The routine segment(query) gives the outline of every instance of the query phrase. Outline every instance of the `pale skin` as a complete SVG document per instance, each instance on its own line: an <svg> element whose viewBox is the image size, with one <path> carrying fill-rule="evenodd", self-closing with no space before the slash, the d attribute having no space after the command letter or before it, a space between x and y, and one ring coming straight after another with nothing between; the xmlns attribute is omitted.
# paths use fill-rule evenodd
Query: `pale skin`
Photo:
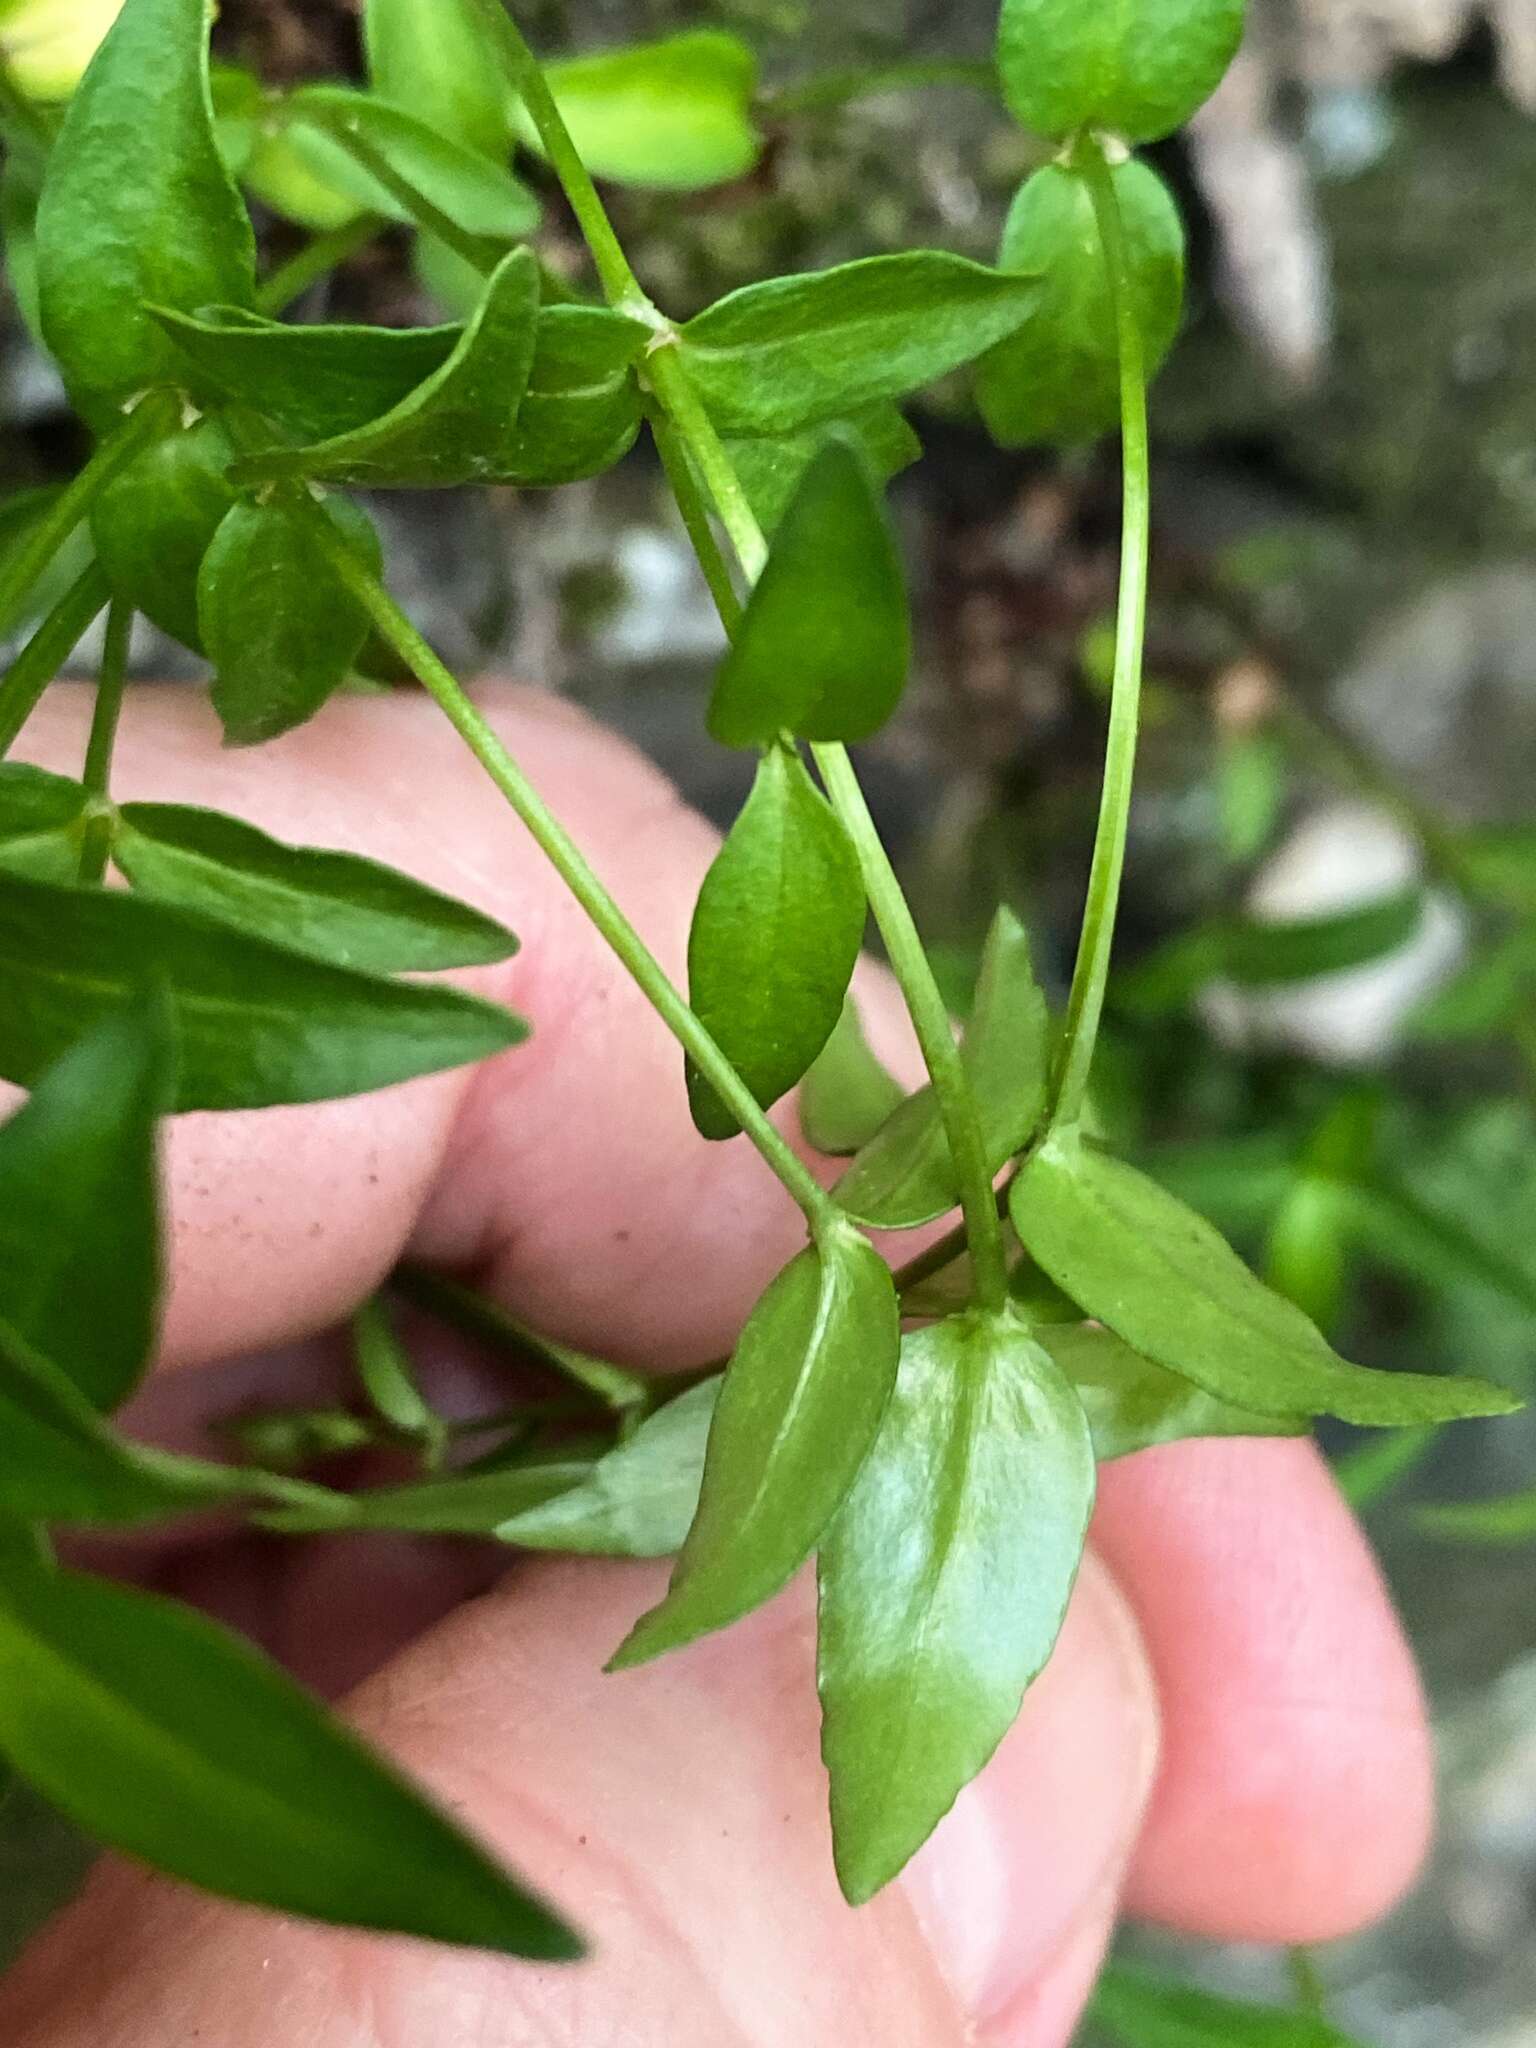
<svg viewBox="0 0 1536 2048"><path fill-rule="evenodd" d="M1272 1442L1180 1445L1105 1469L1091 1560L1057 1657L996 1761L902 1883L857 1915L840 1903L830 1871L812 1675L810 1602L802 1586L745 1626L644 1671L607 1679L600 1665L662 1584L657 1567L548 1563L498 1573L477 1551L383 1540L356 1547L198 1544L138 1565L255 1630L556 1900L594 1942L594 1960L560 1971L313 1929L205 1901L110 1861L0 1988L0 2039L19 2048L779 2048L1065 2048L1118 1914L1202 1933L1269 1942L1329 1940L1385 1912L1417 1871L1431 1822L1428 1748L1417 1678L1366 1547L1309 1447ZM534 1039L488 1067L325 1108L182 1120L168 1150L174 1249L164 1368L205 1368L151 1390L141 1417L179 1432L263 1388L291 1401L335 1370L323 1337L405 1253L466 1275L550 1332L645 1366L691 1365L726 1348L760 1288L798 1246L799 1217L746 1143L709 1147L691 1130L676 1050L436 713L421 699L338 701L308 729L254 755L222 752L207 704L192 690L131 691L113 780L118 795L207 804L242 814L287 839L347 847L390 861L503 917L524 939L516 961L463 979L532 1019ZM505 737L671 972L681 977L690 907L713 840L630 750L545 699L500 690L486 696ZM18 756L76 773L89 720L89 691L55 690L25 734ZM891 1061L912 1063L891 991L871 974L864 992L871 1033Z"/></svg>

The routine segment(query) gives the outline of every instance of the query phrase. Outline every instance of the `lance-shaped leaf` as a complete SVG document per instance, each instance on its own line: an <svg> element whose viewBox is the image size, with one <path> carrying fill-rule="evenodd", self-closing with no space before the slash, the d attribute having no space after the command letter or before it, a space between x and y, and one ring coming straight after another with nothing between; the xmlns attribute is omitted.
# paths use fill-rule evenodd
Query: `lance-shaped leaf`
<svg viewBox="0 0 1536 2048"><path fill-rule="evenodd" d="M701 190L747 175L757 163L764 144L751 115L758 84L758 64L753 50L736 36L717 30L696 30L637 45L548 64L544 72L583 162L595 176L618 183L676 191ZM533 149L541 148L536 126L519 108L521 138Z"/></svg>
<svg viewBox="0 0 1536 2048"><path fill-rule="evenodd" d="M1138 1354L1110 1331L1094 1324L1050 1322L1036 1325L1033 1335L1074 1387L1088 1417L1096 1458L1103 1463L1161 1444L1202 1437L1266 1437L1307 1435L1310 1427L1308 1420L1259 1415L1222 1401Z"/></svg>
<svg viewBox="0 0 1536 2048"><path fill-rule="evenodd" d="M352 1096L489 1057L520 1041L527 1028L508 1012L450 989L386 981L303 956L194 912L119 891L63 889L0 873L0 1073L4 1079L31 1088L86 1030L147 985L163 987L170 1003L178 1052L177 1109L247 1109Z"/></svg>
<svg viewBox="0 0 1536 2048"><path fill-rule="evenodd" d="M1043 136L1062 140L1084 128L1101 128L1135 142L1153 141L1182 125L1215 90L1237 50L1243 30L1246 0L1004 0L1000 25L999 64L1005 93L1019 122Z"/></svg>
<svg viewBox="0 0 1536 2048"><path fill-rule="evenodd" d="M238 502L225 517L203 559L197 586L201 640L215 671L211 695L229 745L252 745L274 738L312 718L346 678L367 637L368 620L359 603L315 545L302 509L278 494L263 500ZM332 498L323 507L360 559L376 573L382 568L382 552L372 522L347 500Z"/></svg>
<svg viewBox="0 0 1536 2048"><path fill-rule="evenodd" d="M226 1504L276 1483L226 1467L173 1456L130 1442L116 1434L62 1365L45 1356L10 1327L0 1311L0 1518L81 1526L129 1526L169 1519L209 1505ZM85 1382L94 1371L91 1357L78 1353L68 1362ZM96 1366L104 1386L108 1374Z"/></svg>
<svg viewBox="0 0 1536 2048"><path fill-rule="evenodd" d="M219 396L234 399L306 441L325 440L360 429L390 413L444 365L461 337L458 327L404 329L340 325L285 325L236 308L218 307L195 317L156 309L156 316L186 358L196 383Z"/></svg>
<svg viewBox="0 0 1536 2048"><path fill-rule="evenodd" d="M9 608L0 612L0 634L7 638L47 616L91 566L92 554L88 528L83 522L55 553L50 563L17 594ZM42 486L11 493L0 502L0 570L10 582L14 580L14 563L34 544L41 529L52 520L64 486Z"/></svg>
<svg viewBox="0 0 1536 2048"><path fill-rule="evenodd" d="M172 1090L169 1020L160 1004L141 1002L105 1019L43 1077L27 1102L0 1130L0 1314L26 1343L65 1370L99 1408L113 1409L133 1390L148 1365L157 1323L160 1267L155 1137L157 1119L169 1106Z"/></svg>
<svg viewBox="0 0 1536 2048"><path fill-rule="evenodd" d="M1081 1403L1020 1320L967 1315L907 1335L894 1399L874 1450L820 1547L819 1677L837 1869L846 1897L863 1904L897 1874L991 1757L1056 1643L1080 1562L1095 1491L1094 1454Z"/></svg>
<svg viewBox="0 0 1536 2048"><path fill-rule="evenodd" d="M342 86L312 85L299 88L284 104L288 144L317 179L351 198L360 208L408 224L415 221L409 198L417 194L466 235L494 244L516 242L536 230L540 215L537 199L501 163L428 125L410 112L373 95Z"/></svg>
<svg viewBox="0 0 1536 2048"><path fill-rule="evenodd" d="M1508 1412L1520 1404L1501 1390L1472 1380L1369 1370L1343 1361L1304 1313L1260 1283L1209 1224L1135 1169L1068 1135L1058 1135L1028 1158L1013 1186L1010 1211L1019 1237L1049 1275L1093 1316L1154 1362L1239 1407L1280 1417L1327 1413L1363 1425L1417 1424Z"/></svg>
<svg viewBox="0 0 1536 2048"><path fill-rule="evenodd" d="M779 1593L812 1552L869 1455L891 1396L900 1346L898 1303L889 1270L865 1238L848 1229L833 1233L786 1268L763 1296L744 1330L719 1396L710 1435L699 1506L665 1600L638 1623L613 1660L614 1669L629 1668L733 1623Z"/></svg>
<svg viewBox="0 0 1536 2048"><path fill-rule="evenodd" d="M242 464L242 477L300 476L366 486L424 488L505 481L513 462L519 408L530 377L536 344L540 286L537 260L529 250L518 250L505 259L488 282L482 303L446 363L390 412L358 429L300 449L273 451Z"/></svg>
<svg viewBox="0 0 1536 2048"><path fill-rule="evenodd" d="M190 807L147 803L123 805L113 859L137 891L197 911L336 965L382 974L486 964L510 958L518 948L514 935L492 919L390 868L358 856L315 848L288 846L235 817Z"/></svg>
<svg viewBox="0 0 1536 2048"><path fill-rule="evenodd" d="M497 41L477 0L364 0L363 29L369 75L378 96L408 111L436 132L504 164L512 151L513 133L511 105Z"/></svg>
<svg viewBox="0 0 1536 2048"><path fill-rule="evenodd" d="M973 1015L961 1051L975 1097L991 1170L1000 1171L1031 1137L1044 1110L1051 1049L1050 1014L1034 974L1028 933L1011 911L999 910L985 949ZM881 1229L915 1228L949 1212L959 1201L959 1185L938 1101L930 1085L905 1101L860 1152L833 1192L842 1207L857 1220Z"/></svg>
<svg viewBox="0 0 1536 2048"><path fill-rule="evenodd" d="M97 54L68 111L50 165L37 217L42 324L69 384L93 418L107 417L123 402L174 371L174 351L145 309L146 301L189 311L216 301L249 304L254 294L254 238L247 210L216 146L208 80L208 14L204 0L129 0Z"/></svg>
<svg viewBox="0 0 1536 2048"><path fill-rule="evenodd" d="M88 798L82 785L25 763L0 763L0 869L48 882L70 883L79 871L81 830Z"/></svg>
<svg viewBox="0 0 1536 2048"><path fill-rule="evenodd" d="M576 1957L580 1944L551 1911L504 1873L444 1815L251 1646L178 1603L119 1585L53 1569L17 1549L0 1564L0 1747L22 1775L101 1841L185 1881L245 1902L315 1919L552 1960Z"/></svg>
<svg viewBox="0 0 1536 2048"><path fill-rule="evenodd" d="M1359 2044L1323 2020L1309 2014L1250 2005L1116 1963L1102 1975L1091 2006L1091 2019L1120 2048L1359 2048Z"/></svg>
<svg viewBox="0 0 1536 2048"><path fill-rule="evenodd" d="M598 475L618 462L636 439L641 417L641 401L634 368L652 333L643 323L605 308L551 304L540 312L533 362L517 419L500 453L499 482L526 487L553 487Z"/></svg>
<svg viewBox="0 0 1536 2048"><path fill-rule="evenodd" d="M227 473L236 455L224 426L215 418L205 418L186 431L177 431L154 444L108 483L92 510L90 525L99 561L115 594L194 651L202 651L197 602L199 570L216 533L238 499Z"/></svg>
<svg viewBox="0 0 1536 2048"><path fill-rule="evenodd" d="M801 1079L834 1030L855 968L867 919L867 903L858 857L846 832L795 751L776 745L763 756L751 796L706 877L695 910L689 945L689 985L693 1008L764 1108L774 1104ZM720 1140L736 1135L741 1125L707 1080L690 1065L688 1079L693 1118L704 1136Z"/></svg>
<svg viewBox="0 0 1536 2048"><path fill-rule="evenodd" d="M729 438L727 445L733 464L764 532L771 535L778 527L813 461L833 438L848 441L859 449L872 473L883 483L891 480L919 459L923 450L916 434L895 404L881 404L794 434L771 437Z"/></svg>
<svg viewBox="0 0 1536 2048"><path fill-rule="evenodd" d="M679 341L691 374L722 430L736 434L780 436L916 391L981 355L1031 317L1041 291L1038 279L1003 274L943 252L920 251L866 259L833 270L745 286L704 311L683 327Z"/></svg>
<svg viewBox="0 0 1536 2048"><path fill-rule="evenodd" d="M883 1066L867 1042L856 1004L849 998L830 1039L806 1075L799 1101L801 1128L808 1142L828 1157L852 1156L878 1132L905 1098L906 1090Z"/></svg>
<svg viewBox="0 0 1536 2048"><path fill-rule="evenodd" d="M602 1457L580 1482L505 1520L495 1532L503 1542L534 1550L590 1555L653 1558L675 1556L682 1548L698 1509L708 1440L722 1383L719 1376L700 1383L648 1418L632 1436Z"/></svg>
<svg viewBox="0 0 1536 2048"><path fill-rule="evenodd" d="M872 736L893 714L904 689L911 658L911 633L905 579L897 545L874 481L861 455L847 443L834 439L810 463L778 528L767 565L750 598L739 632L720 669L708 716L709 731L725 745L766 745L784 730L812 740L858 741Z"/></svg>
<svg viewBox="0 0 1536 2048"><path fill-rule="evenodd" d="M1038 170L1022 187L1007 218L998 267L1045 275L1044 291L1036 313L1024 327L985 356L977 368L977 394L988 429L1003 446L1081 442L1110 429L1119 421L1119 363L1115 311L1088 178L1068 166L1050 165ZM1114 169L1134 311L1143 338L1149 378L1161 366L1176 336L1183 301L1184 235L1176 204L1156 171L1134 159Z"/></svg>
<svg viewBox="0 0 1536 2048"><path fill-rule="evenodd" d="M276 1510L260 1517L263 1526L289 1535L372 1530L420 1534L497 1536L508 1521L525 1513L537 1514L545 1505L587 1482L597 1462L595 1454L574 1447L548 1457L483 1472L467 1472L411 1485L336 1496L311 1506Z"/></svg>

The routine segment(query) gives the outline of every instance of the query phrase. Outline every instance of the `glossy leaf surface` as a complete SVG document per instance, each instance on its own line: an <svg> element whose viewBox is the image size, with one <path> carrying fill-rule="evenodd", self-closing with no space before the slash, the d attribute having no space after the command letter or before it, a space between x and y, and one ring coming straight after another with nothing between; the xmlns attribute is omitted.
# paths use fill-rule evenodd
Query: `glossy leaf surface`
<svg viewBox="0 0 1536 2048"><path fill-rule="evenodd" d="M355 855L283 844L238 818L182 805L125 804L113 858L136 889L158 900L207 914L332 964L381 974L435 970L503 961L517 951L516 938L496 921L388 867Z"/></svg>
<svg viewBox="0 0 1536 2048"><path fill-rule="evenodd" d="M367 637L368 621L359 604L318 551L300 509L278 496L236 503L219 526L199 571L198 608L202 644L215 671L211 695L229 745L252 745L274 738L312 718L346 678ZM359 556L376 574L382 567L382 553L370 520L346 500L330 499L323 508Z"/></svg>
<svg viewBox="0 0 1536 2048"><path fill-rule="evenodd" d="M0 1129L0 1316L26 1344L62 1369L99 1408L112 1409L127 1397L147 1369L154 1340L161 1278L155 1136L157 1119L170 1105L173 1089L169 1021L159 1004L141 1002L107 1017L44 1076L28 1100Z"/></svg>
<svg viewBox="0 0 1536 2048"><path fill-rule="evenodd" d="M547 64L546 77L581 157L596 178L675 192L700 190L747 175L757 163L763 144L751 115L758 82L758 64L750 47L733 34L706 29ZM537 130L524 115L520 132L530 147L539 148Z"/></svg>
<svg viewBox="0 0 1536 2048"><path fill-rule="evenodd" d="M363 15L364 43L370 77L378 96L411 113L435 131L504 164L510 153L513 135L510 100L496 43L477 0L365 0Z"/></svg>
<svg viewBox="0 0 1536 2048"><path fill-rule="evenodd" d="M1055 1645L1080 1562L1095 1490L1093 1450L1083 1412L1072 1389L1019 1321L970 1315L907 1335L897 1389L878 1443L821 1545L819 1676L838 1874L850 1902L866 1902L899 1872L994 1753Z"/></svg>
<svg viewBox="0 0 1536 2048"><path fill-rule="evenodd" d="M853 742L868 738L887 722L901 700L911 659L911 632L905 578L894 535L865 459L847 443L833 439L808 465L777 530L769 558L719 673L708 717L709 731L725 745L765 745L785 730L807 739Z"/></svg>
<svg viewBox="0 0 1536 2048"><path fill-rule="evenodd" d="M1030 318L1040 295L1039 280L1000 273L944 252L920 251L870 258L828 271L772 280L737 290L686 323L679 342L692 375L722 431L739 434L782 436L918 390L982 354Z"/></svg>
<svg viewBox="0 0 1536 2048"><path fill-rule="evenodd" d="M848 1491L873 1444L891 1396L900 1345L898 1304L890 1272L868 1241L850 1230L802 1254L769 1286L744 1330L720 1393L710 1434L699 1507L664 1602L640 1621L614 1659L614 1669L641 1663L736 1621L778 1593L810 1555Z"/></svg>
<svg viewBox="0 0 1536 2048"><path fill-rule="evenodd" d="M251 1647L185 1607L146 1593L7 1555L0 1574L0 1746L23 1775L102 1841L188 1882L285 1913L548 1959L572 1958L580 1951L571 1932L387 1765Z"/></svg>
<svg viewBox="0 0 1536 2048"><path fill-rule="evenodd" d="M495 1533L506 1543L534 1550L592 1555L647 1558L674 1557L682 1548L698 1509L708 1439L722 1382L717 1376L677 1397L644 1422L632 1437L602 1457L582 1481L503 1522Z"/></svg>
<svg viewBox="0 0 1536 2048"><path fill-rule="evenodd" d="M1077 1140L1063 1137L1046 1144L1028 1160L1014 1183L1010 1211L1021 1241L1060 1286L1137 1351L1224 1401L1276 1417L1326 1413L1364 1425L1414 1424L1507 1412L1518 1404L1500 1390L1475 1381L1370 1370L1343 1361L1304 1313L1261 1284L1209 1224L1135 1169Z"/></svg>
<svg viewBox="0 0 1536 2048"><path fill-rule="evenodd" d="M201 565L219 527L238 499L226 476L236 453L222 424L207 417L186 431L179 431L154 444L109 483L93 507L90 524L98 559L115 594L194 651L202 651L196 594Z"/></svg>
<svg viewBox="0 0 1536 2048"><path fill-rule="evenodd" d="M764 1108L776 1102L799 1082L834 1030L855 968L866 924L867 904L858 858L846 832L795 752L776 745L763 756L751 796L704 880L688 944L691 1006ZM735 1136L741 1125L705 1078L690 1066L689 1089L694 1121L707 1138Z"/></svg>
<svg viewBox="0 0 1536 2048"><path fill-rule="evenodd" d="M488 282L482 303L444 365L388 413L355 430L301 449L274 451L242 466L245 477L300 476L362 486L428 488L505 481L512 468L519 410L533 365L539 308L539 266L530 251L509 254Z"/></svg>
<svg viewBox="0 0 1536 2048"><path fill-rule="evenodd" d="M1084 127L1104 128L1133 142L1153 141L1183 124L1215 90L1238 48L1244 26L1245 0L1003 0L998 58L1005 93L1020 123L1043 136L1061 141Z"/></svg>
<svg viewBox="0 0 1536 2048"><path fill-rule="evenodd" d="M499 453L498 480L513 486L552 487L598 475L618 462L632 444L640 426L641 404L634 368L651 334L645 324L605 308L551 304L541 309L532 366L517 418Z"/></svg>
<svg viewBox="0 0 1536 2048"><path fill-rule="evenodd" d="M39 277L43 328L69 384L90 416L100 419L170 371L174 356L162 331L144 310L146 301L189 311L212 302L250 303L254 291L254 238L249 216L216 146L209 91L206 0L130 0L104 41L69 108L50 166L38 212Z"/></svg>
<svg viewBox="0 0 1536 2048"><path fill-rule="evenodd" d="M177 1109L245 1109L350 1096L486 1058L520 1041L525 1029L510 1013L448 989L384 981L297 954L198 914L121 892L62 889L0 873L0 981L8 996L0 1011L0 1076L29 1088L88 1029L147 985L163 985L170 1003L178 1051Z"/></svg>
<svg viewBox="0 0 1536 2048"><path fill-rule="evenodd" d="M1035 979L1028 933L1006 907L998 913L988 940L972 1018L961 1051L973 1087L991 1169L999 1172L1030 1138L1044 1110L1051 1046L1050 1020L1044 997ZM840 1205L856 1219L876 1228L905 1229L933 1221L958 1205L959 1184L937 1100L930 1085L906 1100L859 1153L833 1192Z"/></svg>
<svg viewBox="0 0 1536 2048"><path fill-rule="evenodd" d="M1119 360L1114 307L1089 182L1070 166L1048 165L1035 172L1016 196L1005 227L998 267L1043 275L1044 289L1038 308L1026 325L983 358L977 372L977 394L989 432L1004 446L1080 442L1115 428L1120 417ZM1113 169L1135 311L1146 351L1148 377L1161 366L1179 329L1184 279L1184 233L1175 203L1156 171L1134 159Z"/></svg>
<svg viewBox="0 0 1536 2048"><path fill-rule="evenodd" d="M1035 1338L1074 1387L1088 1417L1096 1458L1104 1463L1161 1444L1204 1437L1271 1437L1309 1434L1308 1421L1264 1416L1227 1404L1138 1354L1110 1331L1094 1324L1045 1322L1034 1329Z"/></svg>

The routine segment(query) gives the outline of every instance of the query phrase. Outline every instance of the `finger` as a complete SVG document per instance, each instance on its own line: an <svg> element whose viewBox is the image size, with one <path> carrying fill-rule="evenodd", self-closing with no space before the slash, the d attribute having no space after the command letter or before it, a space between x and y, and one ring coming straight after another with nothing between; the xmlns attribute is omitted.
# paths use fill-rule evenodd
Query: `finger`
<svg viewBox="0 0 1536 2048"><path fill-rule="evenodd" d="M1157 1730L1145 1664L1123 1608L1102 1574L1088 1574L1057 1660L998 1762L930 1855L923 1895L894 1888L855 1914L833 1888L816 1735L811 1612L803 1585L736 1633L620 1678L601 1676L600 1660L659 1585L649 1569L539 1568L462 1611L356 1698L356 1719L461 1810L590 1934L594 1958L571 1971L317 1931L206 1903L117 1867L107 1871L0 1990L0 2036L14 2048L143 2048L195 2037L203 2048L267 2048L276 2039L325 2048L472 2040L480 2048L587 2048L606 2040L721 2048L961 2048L1072 1948L1077 1909L1098 1910L1098 1888L1126 1857L1151 1777Z"/></svg>
<svg viewBox="0 0 1536 2048"><path fill-rule="evenodd" d="M1413 1880L1425 1852L1432 1814L1431 1759L1418 1679L1367 1545L1321 1460L1309 1445L1206 1442L1171 1446L1105 1469L1094 1537L1137 1610L1164 1701L1166 1733L1162 1771L1128 1894L1133 1912L1200 1934L1276 1942L1320 1941L1344 1935L1385 1913Z"/></svg>
<svg viewBox="0 0 1536 2048"><path fill-rule="evenodd" d="M237 813L285 839L368 852L505 920L522 936L522 953L508 966L460 978L520 1010L535 1026L532 1041L470 1074L438 1076L359 1100L261 1114L178 1118L168 1147L173 1249L165 1356L174 1364L275 1345L324 1326L355 1305L404 1251L470 1270L552 1333L640 1361L698 1362L730 1347L746 1307L804 1239L800 1217L746 1141L710 1146L692 1130L679 1051L476 763L425 697L338 698L308 727L253 754L221 751L211 710L188 689L140 688L129 694L113 774L119 797L196 803ZM485 700L500 730L673 976L683 978L692 902L717 840L636 752L546 698L502 689ZM53 769L76 770L85 744L91 693L66 686L51 693L27 730L21 752ZM902 1030L876 991L871 1028L889 1053L903 1046ZM680 1247L689 1283L676 1284Z"/></svg>

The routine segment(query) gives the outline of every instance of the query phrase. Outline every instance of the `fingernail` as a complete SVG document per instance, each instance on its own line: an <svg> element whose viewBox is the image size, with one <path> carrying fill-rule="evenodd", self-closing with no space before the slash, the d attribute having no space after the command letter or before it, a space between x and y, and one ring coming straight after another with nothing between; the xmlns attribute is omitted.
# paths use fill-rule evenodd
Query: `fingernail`
<svg viewBox="0 0 1536 2048"><path fill-rule="evenodd" d="M982 1777L967 1790L902 1880L924 1936L962 2009L974 2023L1000 2015L1103 1909L1104 1894L1129 1860L1151 1789L1158 1753L1158 1715L1152 1678L1135 1620L1107 1572L1092 1558L1086 1561L1056 1655L1027 1698L1019 1721Z"/></svg>

